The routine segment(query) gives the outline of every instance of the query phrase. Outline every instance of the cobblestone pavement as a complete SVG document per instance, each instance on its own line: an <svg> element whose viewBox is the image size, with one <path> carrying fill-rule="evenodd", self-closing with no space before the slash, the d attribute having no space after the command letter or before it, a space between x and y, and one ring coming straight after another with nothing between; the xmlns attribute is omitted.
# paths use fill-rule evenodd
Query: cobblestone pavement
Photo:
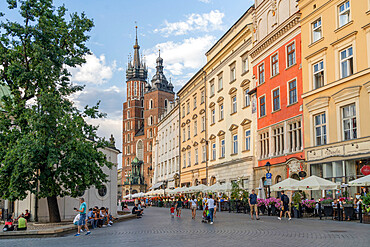
<svg viewBox="0 0 370 247"><path fill-rule="evenodd" d="M0 246L40 247L47 246L55 247L68 246L88 247L97 246L172 246L190 246L194 247L201 246L262 246L266 247L281 246L353 246L357 247L370 245L370 225L362 224L355 222L338 222L330 220L305 219L279 220L275 217L263 216L260 221L252 221L248 215L223 212L218 214L213 225L201 223L201 211L197 211L197 219L192 221L190 210L183 210L183 217L171 219L169 215L169 210L162 208L147 208L143 218L130 220L115 224L111 227L93 230L91 235L75 237L71 234L64 237L37 239L6 239L0 240Z"/></svg>

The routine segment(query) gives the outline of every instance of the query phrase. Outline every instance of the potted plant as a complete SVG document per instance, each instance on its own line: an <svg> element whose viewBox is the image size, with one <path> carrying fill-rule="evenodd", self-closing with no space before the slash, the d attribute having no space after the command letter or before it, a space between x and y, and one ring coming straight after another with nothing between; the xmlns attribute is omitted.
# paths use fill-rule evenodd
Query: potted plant
<svg viewBox="0 0 370 247"><path fill-rule="evenodd" d="M321 199L320 199L322 206L325 206L323 207L328 206L332 206L333 200L332 198L323 198Z"/></svg>
<svg viewBox="0 0 370 247"><path fill-rule="evenodd" d="M299 207L301 200L302 195L298 192L295 192L292 198L293 208L294 216L295 218L299 218L300 217L299 208Z"/></svg>
<svg viewBox="0 0 370 247"><path fill-rule="evenodd" d="M315 200L314 200L304 199L306 200L302 200L302 204L305 209L306 212L309 213L313 213L314 211L315 206L316 204Z"/></svg>
<svg viewBox="0 0 370 247"><path fill-rule="evenodd" d="M262 214L264 214L266 209L266 200L262 199L263 198L258 198L257 201L258 208L260 209Z"/></svg>
<svg viewBox="0 0 370 247"><path fill-rule="evenodd" d="M370 194L366 195L368 196L363 196L361 197L362 201L363 213L364 211L363 218L363 223L368 224L370 224Z"/></svg>

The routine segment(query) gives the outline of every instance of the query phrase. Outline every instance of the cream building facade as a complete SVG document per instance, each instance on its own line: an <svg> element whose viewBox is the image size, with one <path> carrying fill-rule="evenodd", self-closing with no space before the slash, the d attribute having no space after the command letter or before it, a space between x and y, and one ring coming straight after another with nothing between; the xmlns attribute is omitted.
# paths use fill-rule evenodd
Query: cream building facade
<svg viewBox="0 0 370 247"><path fill-rule="evenodd" d="M170 103L168 109L159 117L158 130L157 136L156 136L154 141L153 156L154 158L153 163L154 171L153 184L152 189L155 189L163 187L166 188L174 188L178 186L179 176L180 167L179 166L180 161L179 152L179 127L180 123L179 114L179 105L177 101Z"/></svg>
<svg viewBox="0 0 370 247"><path fill-rule="evenodd" d="M249 51L252 47L253 41L253 16L254 8L252 5L240 18L217 42L206 54L207 58L207 64L203 67L206 74L207 103L206 108L207 129L206 134L206 141L208 149L208 177L209 185L213 185L217 182L241 181L244 189L252 189L253 181L253 167L255 164L254 146L256 129L256 122L252 115L252 110L249 92L252 78L252 70L250 67Z"/></svg>
<svg viewBox="0 0 370 247"><path fill-rule="evenodd" d="M191 186L201 184L208 184L207 178L208 166L207 153L206 128L207 124L206 113L207 107L206 96L205 73L202 68L179 90L178 94L180 101L180 150L180 182L181 186Z"/></svg>
<svg viewBox="0 0 370 247"><path fill-rule="evenodd" d="M370 0L337 0L333 1L323 0L299 0L299 7L301 11L302 41L303 92L304 128L306 160L310 166L310 174L326 178L338 183L347 183L352 180L363 176L361 169L366 165L370 165L370 64ZM350 193L353 194L357 188L350 188Z"/></svg>

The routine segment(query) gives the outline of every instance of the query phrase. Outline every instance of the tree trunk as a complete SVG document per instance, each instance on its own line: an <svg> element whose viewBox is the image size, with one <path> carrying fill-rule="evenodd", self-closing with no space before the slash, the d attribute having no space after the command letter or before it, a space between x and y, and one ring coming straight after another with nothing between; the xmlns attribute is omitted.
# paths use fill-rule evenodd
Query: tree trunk
<svg viewBox="0 0 370 247"><path fill-rule="evenodd" d="M53 223L56 222L61 222L61 219L58 205L57 201L57 197L55 196L50 196L52 197L47 197L48 208L49 214L49 222Z"/></svg>

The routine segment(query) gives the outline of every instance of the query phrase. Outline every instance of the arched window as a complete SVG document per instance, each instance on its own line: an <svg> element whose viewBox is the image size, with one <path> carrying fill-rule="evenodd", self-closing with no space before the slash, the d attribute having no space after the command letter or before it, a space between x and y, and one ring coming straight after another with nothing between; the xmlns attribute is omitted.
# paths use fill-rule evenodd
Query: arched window
<svg viewBox="0 0 370 247"><path fill-rule="evenodd" d="M131 85L129 81L127 87L127 98L130 98L131 96L131 87L130 89Z"/></svg>
<svg viewBox="0 0 370 247"><path fill-rule="evenodd" d="M137 96L137 83L135 80L134 85L134 95Z"/></svg>
<svg viewBox="0 0 370 247"><path fill-rule="evenodd" d="M131 107L131 102L132 101L128 100L128 107Z"/></svg>
<svg viewBox="0 0 370 247"><path fill-rule="evenodd" d="M127 118L130 118L130 111L127 111Z"/></svg>
<svg viewBox="0 0 370 247"><path fill-rule="evenodd" d="M153 107L153 102L152 98L149 102L149 109L152 109Z"/></svg>
<svg viewBox="0 0 370 247"><path fill-rule="evenodd" d="M166 98L164 101L164 106L166 110L168 106L168 100Z"/></svg>
<svg viewBox="0 0 370 247"><path fill-rule="evenodd" d="M148 124L150 127L153 123L153 116L150 116L148 119Z"/></svg>
<svg viewBox="0 0 370 247"><path fill-rule="evenodd" d="M141 114L141 118L144 118L144 111L142 109Z"/></svg>
<svg viewBox="0 0 370 247"><path fill-rule="evenodd" d="M141 107L144 107L144 100L141 100Z"/></svg>

